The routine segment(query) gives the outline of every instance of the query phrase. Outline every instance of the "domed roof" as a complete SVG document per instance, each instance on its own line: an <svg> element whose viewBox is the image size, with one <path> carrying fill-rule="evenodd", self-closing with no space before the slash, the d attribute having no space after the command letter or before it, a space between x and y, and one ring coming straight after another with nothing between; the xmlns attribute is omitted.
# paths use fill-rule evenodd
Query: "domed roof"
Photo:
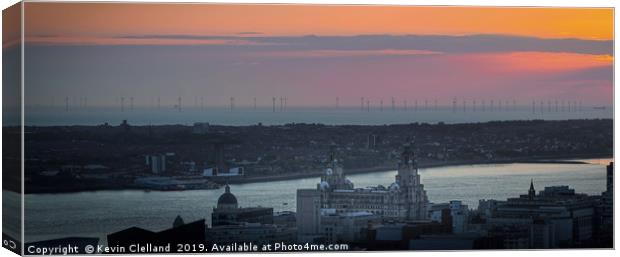
<svg viewBox="0 0 620 257"><path fill-rule="evenodd" d="M231 193L230 192L230 188L227 184L225 188L225 193L221 195L218 199L218 206L221 205L237 205L237 200L235 196Z"/></svg>
<svg viewBox="0 0 620 257"><path fill-rule="evenodd" d="M327 168L325 174L328 175L332 175L333 174L333 170L331 168Z"/></svg>
<svg viewBox="0 0 620 257"><path fill-rule="evenodd" d="M392 191L400 189L400 187L398 183L395 182L391 184L388 189Z"/></svg>
<svg viewBox="0 0 620 257"><path fill-rule="evenodd" d="M319 185L320 189L323 190L324 190L329 188L329 183L325 181L321 181Z"/></svg>

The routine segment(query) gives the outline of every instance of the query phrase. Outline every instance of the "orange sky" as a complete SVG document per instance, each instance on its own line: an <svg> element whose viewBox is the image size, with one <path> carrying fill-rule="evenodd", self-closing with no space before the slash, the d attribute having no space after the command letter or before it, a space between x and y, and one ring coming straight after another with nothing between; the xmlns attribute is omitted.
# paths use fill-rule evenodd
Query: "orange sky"
<svg viewBox="0 0 620 257"><path fill-rule="evenodd" d="M596 104L610 102L613 85L613 8L512 8L289 5L180 4L74 3L48 3L25 3L25 22L26 42L45 45L161 45L170 47L94 47L82 52L70 47L41 47L32 49L44 54L32 55L28 75L33 94L41 101L63 92L81 92L94 102L109 104L103 95L134 95L140 92L178 96L187 93L186 97L204 95L213 104L227 104L227 99L218 96L243 96L249 94L269 100L278 91L298 100L300 105L327 104L328 94L349 95L355 91L354 104L363 96L424 95L436 98L451 98L455 96L497 98L510 95L516 98L577 99ZM396 35L442 35L450 37L393 37ZM329 37L296 37L301 35L344 36L336 39ZM480 34L536 37L532 38L485 36ZM261 38L209 37L210 36L267 37ZM584 40L545 40L558 38L576 38ZM380 35L371 37L355 36L369 34ZM179 47L196 44L201 47ZM276 39L271 36L290 36Z"/></svg>
<svg viewBox="0 0 620 257"><path fill-rule="evenodd" d="M538 73L563 72L609 66L613 64L613 57L608 55L595 55L587 54L565 53L535 52L512 52L508 53L467 54L450 57L453 62L461 62L465 67L467 63L474 66L478 69L481 69L492 72L515 73Z"/></svg>
<svg viewBox="0 0 620 257"><path fill-rule="evenodd" d="M20 42L21 38L21 26L18 24L21 24L21 19L20 2L7 8L2 11L2 29L3 47L9 47L14 45Z"/></svg>
<svg viewBox="0 0 620 257"><path fill-rule="evenodd" d="M242 32L259 32L269 36L276 35L309 35L406 34L433 34L450 35L495 34L518 35L545 38L572 38L606 40L613 40L613 8L495 8L459 7L346 6L296 5L167 4L61 3L26 3L26 36L50 35L59 36L88 36L101 37L123 35L168 34L217 35L235 35Z"/></svg>

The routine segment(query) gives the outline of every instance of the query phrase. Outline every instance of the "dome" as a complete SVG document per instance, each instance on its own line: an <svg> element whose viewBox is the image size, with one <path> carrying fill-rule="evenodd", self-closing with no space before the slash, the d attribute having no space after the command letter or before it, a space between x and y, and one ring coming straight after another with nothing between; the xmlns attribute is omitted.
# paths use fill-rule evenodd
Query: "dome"
<svg viewBox="0 0 620 257"><path fill-rule="evenodd" d="M325 181L323 181L319 184L319 188L322 190L328 189L329 187L329 183Z"/></svg>
<svg viewBox="0 0 620 257"><path fill-rule="evenodd" d="M400 188L399 184L395 182L393 183L389 186L389 190L399 190Z"/></svg>
<svg viewBox="0 0 620 257"><path fill-rule="evenodd" d="M230 192L230 188L227 184L225 188L225 193L220 196L218 200L218 208L237 208L237 200L235 196L231 193Z"/></svg>
<svg viewBox="0 0 620 257"><path fill-rule="evenodd" d="M326 175L332 175L333 174L333 170L331 168L327 168L329 169L326 169Z"/></svg>

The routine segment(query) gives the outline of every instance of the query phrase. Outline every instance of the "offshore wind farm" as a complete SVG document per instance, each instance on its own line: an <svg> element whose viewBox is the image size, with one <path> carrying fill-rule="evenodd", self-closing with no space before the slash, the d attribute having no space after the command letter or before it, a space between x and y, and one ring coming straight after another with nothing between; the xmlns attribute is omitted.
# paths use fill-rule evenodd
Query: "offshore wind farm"
<svg viewBox="0 0 620 257"><path fill-rule="evenodd" d="M254 124L277 125L289 123L320 123L336 125L352 124L356 125L368 124L373 125L415 123L462 123L510 120L527 120L604 119L613 117L613 109L609 106L586 104L578 100L531 100L531 104L524 100L474 99L460 99L454 98L450 100L427 99L387 98L390 103L388 108L383 107L383 98L362 97L357 107L353 102L354 97L335 97L333 104L295 105L294 97L274 97L270 99L230 97L228 104L209 104L200 96L200 100L184 104L182 96L166 99L161 97L142 99L135 97L118 97L112 104L87 104L86 97L79 97L80 101L72 103L67 96L64 105L55 104L27 106L26 124L43 126L68 124L77 125L100 125L106 123L114 124L126 120L137 125L192 124L199 121L208 121L214 124L231 125L250 125ZM129 104L125 103L129 98Z"/></svg>

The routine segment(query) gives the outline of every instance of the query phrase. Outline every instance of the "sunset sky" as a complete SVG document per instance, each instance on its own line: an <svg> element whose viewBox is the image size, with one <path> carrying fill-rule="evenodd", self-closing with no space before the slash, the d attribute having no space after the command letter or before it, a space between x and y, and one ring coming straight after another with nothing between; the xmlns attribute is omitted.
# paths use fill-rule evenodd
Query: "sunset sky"
<svg viewBox="0 0 620 257"><path fill-rule="evenodd" d="M393 96L403 99L440 99L443 103L454 97L469 99L515 99L521 101L565 99L595 104L611 104L613 85L613 9L435 7L281 5L168 4L25 3L26 95L34 102L49 103L50 97L87 96L94 104L111 105L116 98L134 96L138 104L148 104L155 96L172 102L177 97L204 97L208 105L223 105L232 96L243 101L257 97L262 105L268 105L272 96L287 96L293 105L329 105L337 95L343 104L357 105L360 98L387 99Z"/></svg>

